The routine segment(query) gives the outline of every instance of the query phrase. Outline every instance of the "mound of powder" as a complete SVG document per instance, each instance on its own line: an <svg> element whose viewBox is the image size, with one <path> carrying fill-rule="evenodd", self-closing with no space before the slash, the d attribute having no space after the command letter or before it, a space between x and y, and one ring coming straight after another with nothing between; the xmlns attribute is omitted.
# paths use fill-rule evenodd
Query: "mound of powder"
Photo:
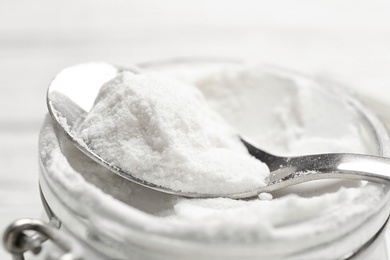
<svg viewBox="0 0 390 260"><path fill-rule="evenodd" d="M201 93L197 88L160 76L134 74L130 72L123 72L112 80L103 85L95 101L94 105L81 126L80 137L92 150L112 164L142 180L175 190L194 192L224 194L242 192L264 186L269 173L268 166L251 156L241 142L238 135L217 113L210 109Z"/></svg>

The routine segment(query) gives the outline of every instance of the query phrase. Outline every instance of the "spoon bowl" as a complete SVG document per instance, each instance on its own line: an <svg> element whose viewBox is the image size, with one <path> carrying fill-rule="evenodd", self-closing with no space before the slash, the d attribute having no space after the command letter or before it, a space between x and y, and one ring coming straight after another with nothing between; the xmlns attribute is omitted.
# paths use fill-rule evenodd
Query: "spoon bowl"
<svg viewBox="0 0 390 260"><path fill-rule="evenodd" d="M67 68L60 72L52 81L47 92L47 104L49 113L61 132L84 153L100 164L124 178L143 186L162 192L181 196L198 198L219 197L226 197L238 199L248 198L256 196L263 192L270 192L303 182L321 179L353 179L387 183L390 179L390 159L376 156L357 154L343 154L345 153L311 155L295 157L279 157L266 152L254 146L242 139L250 154L268 165L271 172L268 185L257 189L240 193L228 194L208 194L177 191L148 182L135 177L130 173L107 161L84 143L77 135L79 127L92 107L100 88L103 84L116 76L122 69L106 63L86 63ZM134 68L126 69L139 74L139 69Z"/></svg>

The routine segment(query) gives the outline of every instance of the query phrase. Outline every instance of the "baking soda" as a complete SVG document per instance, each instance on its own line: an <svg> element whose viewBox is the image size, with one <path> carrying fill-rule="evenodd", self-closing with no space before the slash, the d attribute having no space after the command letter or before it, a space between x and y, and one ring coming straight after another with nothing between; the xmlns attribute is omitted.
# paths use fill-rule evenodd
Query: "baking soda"
<svg viewBox="0 0 390 260"><path fill-rule="evenodd" d="M201 92L194 86L159 76L136 74L129 72L123 72L102 87L93 107L81 126L81 137L92 150L111 164L120 168L141 180L174 190L197 193L216 194L226 194L243 192L255 189L266 185L265 181L269 174L269 170L266 165L250 155L240 140L239 134L216 113L208 105Z"/></svg>
<svg viewBox="0 0 390 260"><path fill-rule="evenodd" d="M83 139L91 144L100 138L109 154L115 154L122 161L130 160L137 171L158 180L155 170L162 165L163 169L169 169L176 160L181 172L159 172L170 180L187 176L197 177L198 171L183 171L186 160L195 159L193 163L201 164L196 152L221 149L227 154L238 154L251 165L252 160L236 137L238 133L266 151L284 155L297 155L309 153L336 152L376 153L359 123L361 119L349 101L326 86L321 86L315 81L304 79L277 71L239 65L208 68L204 66L178 68L173 66L160 70L151 70L144 76L124 73L104 86L94 107L84 124ZM285 259L288 255L295 259L337 259L356 250L357 242L371 238L379 228L380 223L373 228L374 222L368 222L382 212L388 196L386 186L367 182L313 182L247 200L237 200L225 198L201 199L190 199L173 196L148 189L128 181L110 172L87 157L61 136L47 120L41 134L41 156L48 170L41 173L56 195L88 224L88 230L101 235L123 250L135 245L136 250L152 247L148 252L170 252L178 259L182 259L183 249L189 256L202 255L206 259L217 256L223 259ZM216 173L204 171L196 184L182 179L177 187L198 188L203 181L217 181ZM324 246L331 248L324 254L310 255L313 249ZM122 144L126 147L136 147L127 155L117 153ZM219 176L226 186L225 177L232 178L232 172ZM188 118L183 111L190 111L197 116ZM93 149L103 149L96 141ZM163 107L153 107L169 100ZM240 174L251 172L244 167ZM178 115L179 121L174 121L172 115ZM258 181L257 177L248 173L253 180ZM310 254L305 258L299 258L304 253ZM111 118L109 123L100 117ZM207 189L215 190L207 182ZM200 90L205 98L196 90L193 86ZM124 101L131 97L131 103ZM183 138L188 134L193 138Z"/></svg>

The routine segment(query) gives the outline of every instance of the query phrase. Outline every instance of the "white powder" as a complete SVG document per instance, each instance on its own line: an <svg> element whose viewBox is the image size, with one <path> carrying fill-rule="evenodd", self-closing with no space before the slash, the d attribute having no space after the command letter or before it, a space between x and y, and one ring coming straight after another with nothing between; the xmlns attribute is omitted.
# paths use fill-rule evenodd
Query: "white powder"
<svg viewBox="0 0 390 260"><path fill-rule="evenodd" d="M150 73L161 75L167 75L183 82L197 86L205 96L212 109L216 111L243 136L254 144L271 153L279 155L292 156L317 153L342 152L358 152L367 153L376 152L368 150L359 139L361 134L356 122L359 120L359 116L346 98L340 95L340 89L331 85L321 86L318 82L302 77L291 78L291 74L279 70L267 69L258 66L228 65L226 66L202 66L191 68L185 66L161 69Z"/></svg>
<svg viewBox="0 0 390 260"><path fill-rule="evenodd" d="M268 166L249 155L245 147L241 142L237 133L216 113L210 109L203 96L199 90L192 86L162 77L158 77L151 75L137 75L130 72L124 72L103 86L95 101L94 105L81 127L81 137L95 152L108 161L142 180L175 190L198 193L225 194L248 191L266 185L265 180L269 174Z"/></svg>
<svg viewBox="0 0 390 260"><path fill-rule="evenodd" d="M260 200L272 200L273 198L272 194L268 193L263 193L265 192L261 193L258 195L258 196Z"/></svg>
<svg viewBox="0 0 390 260"><path fill-rule="evenodd" d="M144 188L127 181L99 166L61 138L50 122L46 122L41 135L41 157L47 170L42 173L42 178L47 181L55 194L63 199L68 207L82 216L83 221L88 223L88 231L115 245L120 259L130 255L143 259L153 259L153 252L161 253L166 259L184 259L188 256L210 260L214 255L221 259L313 259L338 259L355 250L360 243L372 237L385 221L388 215L384 206L389 199L388 186L356 182L313 183L288 189L283 193L273 193L273 200L234 200L225 198L207 199L188 199L174 197ZM293 154L345 151L367 153L376 151L375 139L363 131L365 127L360 125L361 119L348 101L314 82L299 81L283 74L239 66L227 70L225 66L216 69L187 67L183 70L168 66L167 70L149 73L159 75L163 74L196 86L202 91L211 107L223 116L225 120L258 145L276 153ZM262 199L271 198L266 194L261 194ZM328 249L325 255L321 248ZM112 128L113 136L117 130ZM306 189L312 192L301 192ZM318 245L320 252L315 251Z"/></svg>

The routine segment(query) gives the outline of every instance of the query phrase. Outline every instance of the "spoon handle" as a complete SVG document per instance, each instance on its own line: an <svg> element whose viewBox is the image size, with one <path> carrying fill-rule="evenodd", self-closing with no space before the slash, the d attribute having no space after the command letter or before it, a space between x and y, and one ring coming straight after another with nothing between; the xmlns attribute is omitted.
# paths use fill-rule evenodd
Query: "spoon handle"
<svg viewBox="0 0 390 260"><path fill-rule="evenodd" d="M288 158L280 158L269 165L271 172L268 185L261 190L261 192L269 192L300 183L314 180L325 179L348 179L363 180L384 183L390 182L390 159L382 157L358 154L334 153L332 154L324 154L312 155Z"/></svg>

